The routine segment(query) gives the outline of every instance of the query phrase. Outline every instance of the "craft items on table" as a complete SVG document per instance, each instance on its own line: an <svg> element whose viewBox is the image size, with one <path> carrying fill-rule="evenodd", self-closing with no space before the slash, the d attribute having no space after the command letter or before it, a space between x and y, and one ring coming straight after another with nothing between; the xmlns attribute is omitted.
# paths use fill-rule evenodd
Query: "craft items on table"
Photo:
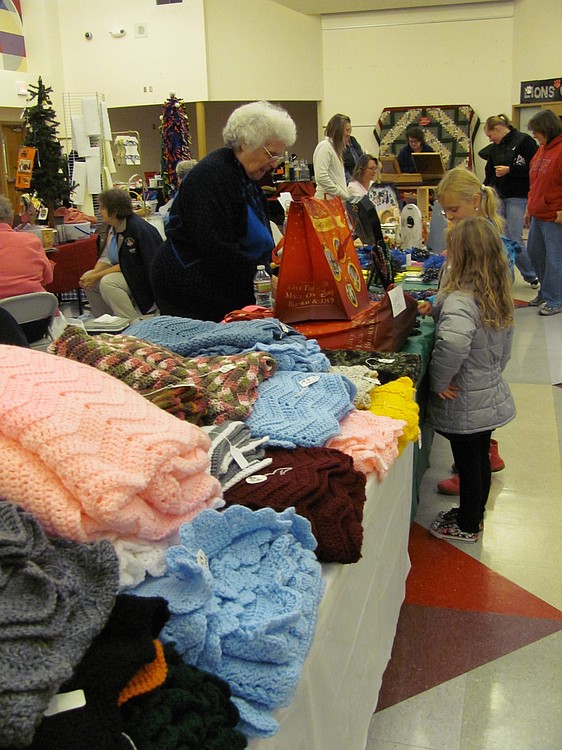
<svg viewBox="0 0 562 750"><path fill-rule="evenodd" d="M365 476L354 469L352 459L339 451L326 448L297 448L293 449L277 448L266 449L266 455L271 463L270 467L249 476L226 491L224 497L227 506L242 505L254 510L270 507L279 512L293 506L297 513L309 521L318 544L316 551L317 559L321 562L353 563L360 559L363 536L362 518L365 499Z"/></svg>
<svg viewBox="0 0 562 750"><path fill-rule="evenodd" d="M148 579L133 591L141 596L163 596L169 603L171 617L161 634L163 642L174 642L184 661L211 672L228 683L241 717L240 729L249 735L267 736L276 733L278 726L271 712L290 703L298 682L303 663L312 641L323 584L320 565L313 552L316 544L308 521L296 514L292 507L278 514L269 507L254 512L241 506L233 506L222 511L206 510L180 529L180 545L171 547L167 554L168 573L160 579Z"/></svg>
<svg viewBox="0 0 562 750"><path fill-rule="evenodd" d="M160 346L151 344L130 335L101 335L93 337L78 328L66 328L62 335L50 346L49 351L93 366L110 374L126 383L161 408L196 424L212 424L227 420L246 419L257 397L257 388L260 382L274 373L278 363L272 357L261 352L204 357L184 358Z"/></svg>
<svg viewBox="0 0 562 750"><path fill-rule="evenodd" d="M353 465L356 470L364 473L375 472L381 482L385 478L390 468L398 456L398 439L402 436L406 421L376 415L368 411L354 410L340 421L340 433L328 441L327 447L339 450L353 458Z"/></svg>
<svg viewBox="0 0 562 750"><path fill-rule="evenodd" d="M106 624L115 600L118 570L116 555L110 543L79 544L55 538L48 539L35 517L11 503L0 499L0 610L3 616L0 631L0 662L2 673L2 685L0 689L0 747L19 748L30 745L35 731L51 699L71 676L94 638ZM3 453L2 462L6 463L7 456Z"/></svg>
<svg viewBox="0 0 562 750"><path fill-rule="evenodd" d="M155 690L127 701L121 708L124 731L141 750L184 750L190 748L201 750L243 750L247 745L247 738L236 728L240 714L231 699L231 691L226 682L211 674L183 662L172 643L163 647L168 673L164 684Z"/></svg>
<svg viewBox="0 0 562 750"><path fill-rule="evenodd" d="M102 750L118 750L126 746L122 742L122 723L119 708L119 696L141 667L153 661L156 656L155 640L168 618L168 607L162 598L145 598L127 595L119 595L103 630L96 636L72 675L61 688L62 693L83 695L83 704L71 710L62 711L45 717L39 726L29 750L83 750L84 746Z"/></svg>
<svg viewBox="0 0 562 750"><path fill-rule="evenodd" d="M103 535L158 540L167 537L204 508L223 506L220 483L208 473L210 440L197 426L179 420L157 408L118 380L89 366L39 351L0 345L0 448L4 456L0 466L0 494L31 511L48 532L79 541L93 540Z"/></svg>
<svg viewBox="0 0 562 750"><path fill-rule="evenodd" d="M412 380L408 377L401 377L397 379L379 387L373 391L370 411L379 416L388 416L404 422L402 435L398 437L398 450L400 454L408 442L418 440L419 434L419 407L415 400L415 390Z"/></svg>
<svg viewBox="0 0 562 750"><path fill-rule="evenodd" d="M324 351L333 367L360 365L364 366L376 372L381 383L384 384L405 376L410 378L414 383L418 382L422 368L422 359L419 354L406 352L382 352L374 351L370 352L353 350L336 349Z"/></svg>
<svg viewBox="0 0 562 750"><path fill-rule="evenodd" d="M206 356L234 354L250 351L268 352L274 356L280 370L327 371L329 364L316 341L308 340L294 329L275 318L222 324L211 321L204 321L168 316L158 316L137 323L127 329L125 333L158 344L183 356Z"/></svg>
<svg viewBox="0 0 562 750"><path fill-rule="evenodd" d="M354 406L359 409L368 409L371 403L371 391L376 385L380 385L377 372L364 365L341 365L330 367L330 372L342 375L352 381L356 389L356 393L353 399Z"/></svg>
<svg viewBox="0 0 562 750"><path fill-rule="evenodd" d="M298 446L311 447L321 447L340 430L339 421L354 408L352 401L356 391L354 384L343 376L337 374L292 372L280 371L272 378L261 383L258 389L258 398L246 423L254 436L269 436L269 445L291 448Z"/></svg>
<svg viewBox="0 0 562 750"><path fill-rule="evenodd" d="M223 492L248 477L266 469L271 464L273 459L265 456L264 446L268 443L268 437L254 438L251 434L250 430L243 422L235 421L229 421L216 425L201 428L211 439L210 457L211 461L210 473L220 481Z"/></svg>

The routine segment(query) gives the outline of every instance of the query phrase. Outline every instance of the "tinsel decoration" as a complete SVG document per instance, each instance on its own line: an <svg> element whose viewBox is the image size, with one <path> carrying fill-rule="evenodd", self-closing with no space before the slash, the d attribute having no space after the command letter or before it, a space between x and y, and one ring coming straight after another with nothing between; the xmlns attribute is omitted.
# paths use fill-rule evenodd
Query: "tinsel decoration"
<svg viewBox="0 0 562 750"><path fill-rule="evenodd" d="M186 104L172 93L163 105L160 128L161 136L161 173L163 180L163 189L166 198L170 198L175 192L179 186L176 174L176 167L178 162L191 159L191 141L189 121L186 111Z"/></svg>
<svg viewBox="0 0 562 750"><path fill-rule="evenodd" d="M22 117L26 125L26 134L22 144L37 148L29 192L35 193L38 198L48 209L49 222L54 222L54 209L69 200L70 189L67 163L58 136L59 124L49 95L53 89L44 85L40 76L37 85L29 85L29 104L35 100L33 106L28 105L23 112Z"/></svg>

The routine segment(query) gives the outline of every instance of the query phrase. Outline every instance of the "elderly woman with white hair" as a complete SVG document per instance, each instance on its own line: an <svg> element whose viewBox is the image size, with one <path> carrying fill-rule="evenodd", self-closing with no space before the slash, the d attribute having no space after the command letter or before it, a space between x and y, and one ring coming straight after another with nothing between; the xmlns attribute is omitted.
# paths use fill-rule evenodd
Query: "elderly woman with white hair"
<svg viewBox="0 0 562 750"><path fill-rule="evenodd" d="M258 264L269 266L273 245L266 200L258 181L282 159L284 151L296 141L296 126L285 110L268 102L255 102L238 107L230 116L223 131L224 147L212 152L195 165L182 182L179 192L170 210L166 241L158 252L151 269L151 279L160 313L198 319L220 321L229 311L254 303L253 278Z"/></svg>

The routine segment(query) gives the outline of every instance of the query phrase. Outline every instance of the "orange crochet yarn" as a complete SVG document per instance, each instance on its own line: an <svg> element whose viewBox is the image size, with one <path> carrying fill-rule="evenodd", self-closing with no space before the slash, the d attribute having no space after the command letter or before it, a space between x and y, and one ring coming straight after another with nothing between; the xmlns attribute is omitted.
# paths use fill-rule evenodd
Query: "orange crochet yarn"
<svg viewBox="0 0 562 750"><path fill-rule="evenodd" d="M162 643L158 640L154 640L156 655L155 659L142 667L121 692L118 698L118 706L135 697L150 692L164 683L166 679L168 670Z"/></svg>
<svg viewBox="0 0 562 750"><path fill-rule="evenodd" d="M377 387L372 392L372 400L370 411L381 416L388 416L405 422L403 435L398 438L399 455L409 441L417 441L419 433L419 407L415 400L415 390L412 379L406 376Z"/></svg>

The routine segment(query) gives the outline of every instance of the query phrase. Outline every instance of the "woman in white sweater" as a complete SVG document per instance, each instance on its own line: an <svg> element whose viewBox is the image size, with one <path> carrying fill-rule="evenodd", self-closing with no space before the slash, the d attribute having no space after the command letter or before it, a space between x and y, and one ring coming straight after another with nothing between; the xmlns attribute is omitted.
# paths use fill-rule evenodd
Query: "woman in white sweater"
<svg viewBox="0 0 562 750"><path fill-rule="evenodd" d="M331 118L326 126L324 139L320 141L315 150L313 156L314 174L316 182L316 198L336 196L345 201L349 199L342 156L344 147L346 128L352 127L344 115L336 114Z"/></svg>

